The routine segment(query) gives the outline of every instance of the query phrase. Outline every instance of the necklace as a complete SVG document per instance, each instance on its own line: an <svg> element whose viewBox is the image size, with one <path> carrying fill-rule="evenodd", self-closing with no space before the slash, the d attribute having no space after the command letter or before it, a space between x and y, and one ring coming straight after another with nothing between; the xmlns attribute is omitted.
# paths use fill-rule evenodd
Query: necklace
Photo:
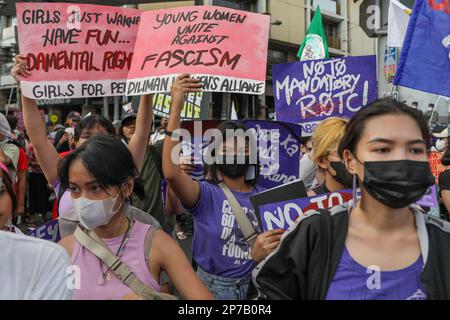
<svg viewBox="0 0 450 320"><path fill-rule="evenodd" d="M126 233L125 233L116 255L117 256L119 260L123 255L125 251L126 246L129 240L131 234L131 230L134 223L134 220L130 221L132 220L128 219L128 225ZM112 275L109 266L105 272L103 272L103 263L101 259L99 259L101 273L98 281L98 285L102 286L105 282L105 280L109 281L112 277Z"/></svg>

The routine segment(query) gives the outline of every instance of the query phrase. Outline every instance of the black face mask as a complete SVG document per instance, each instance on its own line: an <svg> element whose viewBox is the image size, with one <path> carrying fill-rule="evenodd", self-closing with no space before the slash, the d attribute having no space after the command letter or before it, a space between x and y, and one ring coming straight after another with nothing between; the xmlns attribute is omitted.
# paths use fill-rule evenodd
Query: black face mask
<svg viewBox="0 0 450 320"><path fill-rule="evenodd" d="M434 184L435 180L430 170L429 162L405 160L399 160L397 161L377 161L364 163L364 179L363 183L364 187L370 195L380 202L389 207L397 209L407 207L422 198L428 188Z"/></svg>
<svg viewBox="0 0 450 320"><path fill-rule="evenodd" d="M353 175L349 173L345 166L342 162L335 161L331 162L330 163L331 168L333 168L336 173L337 174L333 176L335 180L345 186L345 187L352 188L353 184Z"/></svg>
<svg viewBox="0 0 450 320"><path fill-rule="evenodd" d="M236 178L241 177L245 175L250 165L249 162L249 156L241 157L243 156L233 156L233 163L231 164L227 164L226 161L226 156L224 156L223 159L223 164L217 164L217 168L226 176L230 178ZM242 158L246 159L244 163L238 163L238 158L242 162Z"/></svg>

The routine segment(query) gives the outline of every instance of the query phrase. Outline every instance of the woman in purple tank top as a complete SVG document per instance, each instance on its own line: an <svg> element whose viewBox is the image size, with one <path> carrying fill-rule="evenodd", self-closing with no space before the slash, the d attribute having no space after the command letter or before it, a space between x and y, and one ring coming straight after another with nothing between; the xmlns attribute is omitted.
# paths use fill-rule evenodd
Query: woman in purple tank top
<svg viewBox="0 0 450 320"><path fill-rule="evenodd" d="M129 199L133 193L139 197L144 197L143 185L137 178L138 174L131 154L123 143L116 136L102 135L91 138L75 151L64 158L59 165L59 177L61 181L61 187L70 191L75 210L81 225L85 229L94 231L120 260L125 263L144 284L158 292L160 288L158 281L162 269L166 272L182 297L188 299L211 299L212 295L201 282L193 270L183 252L173 239L163 232L130 218L126 213L130 209ZM78 267L75 296L76 299L120 299L139 298L128 286L118 279L106 265L71 235L61 240L60 244L65 248L71 257L72 263ZM148 244L150 240L152 244L148 250Z"/></svg>

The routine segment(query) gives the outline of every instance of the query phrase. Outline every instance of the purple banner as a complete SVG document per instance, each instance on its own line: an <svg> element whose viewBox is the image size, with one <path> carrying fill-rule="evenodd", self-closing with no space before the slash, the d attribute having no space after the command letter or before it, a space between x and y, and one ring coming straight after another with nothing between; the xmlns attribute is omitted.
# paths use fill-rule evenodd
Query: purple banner
<svg viewBox="0 0 450 320"><path fill-rule="evenodd" d="M328 209L334 206L342 204L349 201L353 198L351 189L348 189L326 194L318 195L306 198L302 198L261 205L259 209L262 226L264 231L266 231L280 228L285 229L289 228L301 216L308 210ZM415 204L426 207L433 208L438 207L436 185L429 188L423 197L418 201ZM360 197L359 188L357 195L358 200Z"/></svg>
<svg viewBox="0 0 450 320"><path fill-rule="evenodd" d="M255 121L249 120L243 122L249 129L252 128L255 130L255 137L257 138L259 159L261 168L260 173L260 177L258 181L258 185L266 189L270 189L283 184L286 184L299 179L300 161L301 155L299 138L301 135L301 127L296 124L267 121Z"/></svg>
<svg viewBox="0 0 450 320"><path fill-rule="evenodd" d="M57 219L50 221L36 228L28 233L27 235L37 238L46 240L54 242L57 242L61 240L59 228L59 223Z"/></svg>
<svg viewBox="0 0 450 320"><path fill-rule="evenodd" d="M423 197L418 201L415 203L417 204L424 207L434 208L439 206L437 194L436 185L432 185L427 191Z"/></svg>
<svg viewBox="0 0 450 320"><path fill-rule="evenodd" d="M296 124L270 121L246 120L241 122L249 129L254 129L253 135L256 139L261 170L258 185L268 189L299 179L300 158L301 156L300 146L301 126ZM201 181L205 178L203 174L203 154L209 142L204 136L191 132L191 141L182 141L182 156L188 158L193 157L196 168L191 174L194 179ZM193 125L188 127L194 127Z"/></svg>
<svg viewBox="0 0 450 320"><path fill-rule="evenodd" d="M284 64L273 65L273 86L277 120L301 124L303 136L311 135L318 122L332 116L349 118L367 104L375 100L377 96L376 60L373 55L371 56L347 57L299 62Z"/></svg>

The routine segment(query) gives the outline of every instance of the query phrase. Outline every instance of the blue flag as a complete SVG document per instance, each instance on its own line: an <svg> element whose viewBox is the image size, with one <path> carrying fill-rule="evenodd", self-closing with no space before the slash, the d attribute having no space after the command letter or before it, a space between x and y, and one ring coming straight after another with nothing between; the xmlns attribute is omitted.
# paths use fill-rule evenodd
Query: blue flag
<svg viewBox="0 0 450 320"><path fill-rule="evenodd" d="M448 1L444 0L416 0L408 28L400 58L397 72L393 84L450 97L450 10Z"/></svg>

